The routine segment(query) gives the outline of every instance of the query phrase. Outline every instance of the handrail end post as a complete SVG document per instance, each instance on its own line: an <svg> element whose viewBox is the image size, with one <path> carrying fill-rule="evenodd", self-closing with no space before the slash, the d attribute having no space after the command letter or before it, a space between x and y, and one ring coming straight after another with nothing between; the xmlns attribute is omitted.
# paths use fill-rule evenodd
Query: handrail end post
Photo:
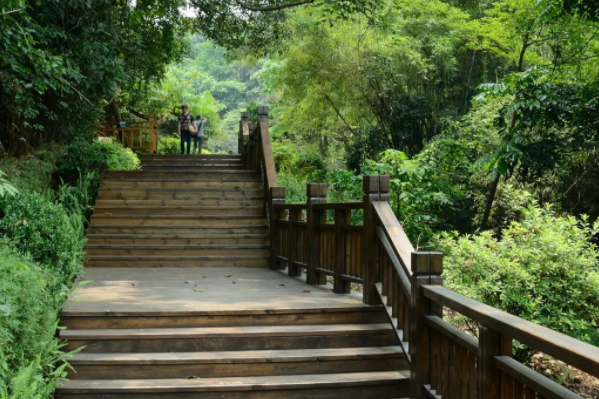
<svg viewBox="0 0 599 399"><path fill-rule="evenodd" d="M269 211L270 215L270 226L269 230L270 240L270 268L273 270L281 270L282 268L277 257L281 252L282 247L281 236L278 227L278 221L280 218L280 210L275 209L275 205L278 204L285 203L286 193L285 187L271 187L269 195L270 199L270 207Z"/></svg>
<svg viewBox="0 0 599 399"><path fill-rule="evenodd" d="M363 303L370 305L377 305L379 301L375 286L379 279L379 263L377 247L375 244L375 224L373 210L373 202L379 201L380 176L376 175L368 175L363 177L363 205L364 209L363 226L363 236L364 248L362 252L362 263L364 272L363 281Z"/></svg>
<svg viewBox="0 0 599 399"><path fill-rule="evenodd" d="M432 331L425 321L425 317L430 315L442 317L442 307L424 296L421 289L422 285L442 285L443 259L443 254L439 252L413 252L411 256L412 273L411 292L411 300L410 335L411 339L410 346L411 363L412 399L422 399L426 397L423 392L422 386L431 382L432 364L432 352L430 336Z"/></svg>
<svg viewBox="0 0 599 399"><path fill-rule="evenodd" d="M326 284L326 275L315 272L319 265L319 243L318 234L315 224L322 223L326 212L320 211L314 211L314 204L326 203L327 187L326 183L311 183L306 186L307 193L307 212L306 216L308 241L308 252L306 258L306 279L308 284L315 285L322 285Z"/></svg>

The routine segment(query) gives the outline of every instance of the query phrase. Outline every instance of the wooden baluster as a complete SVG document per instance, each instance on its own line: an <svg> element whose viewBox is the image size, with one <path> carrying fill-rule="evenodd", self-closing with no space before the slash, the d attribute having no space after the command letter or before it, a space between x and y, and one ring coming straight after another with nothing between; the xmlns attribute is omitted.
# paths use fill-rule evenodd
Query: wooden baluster
<svg viewBox="0 0 599 399"><path fill-rule="evenodd" d="M153 113L149 113L148 115L149 127L149 144L148 153L151 154L156 154L157 152L157 140L156 121L155 117Z"/></svg>
<svg viewBox="0 0 599 399"><path fill-rule="evenodd" d="M275 209L275 205L285 203L285 196L286 192L285 187L272 187L270 190L270 234L270 248L271 253L270 258L270 268L273 270L278 270L282 269L281 265L276 256L282 255L282 250L281 233L279 228L278 221L281 217L282 210Z"/></svg>
<svg viewBox="0 0 599 399"><path fill-rule="evenodd" d="M375 256L378 252L372 251L376 243L375 223L373 209L373 202L379 200L379 176L364 176L363 181L363 203L364 211L363 234L364 250L362 253L362 263L364 272L363 293L363 303L371 305L376 305L379 301L375 286L378 281L378 267L379 261Z"/></svg>
<svg viewBox="0 0 599 399"><path fill-rule="evenodd" d="M430 329L425 322L425 316L430 315L442 317L442 307L424 296L420 288L424 285L442 285L443 256L441 253L427 252L413 252L411 261L412 269L411 312L412 316L410 320L411 334L410 344L412 392L411 399L422 399L426 397L422 390L423 385L431 383L432 351L440 348L431 348L431 336ZM447 378L446 369L440 378Z"/></svg>
<svg viewBox="0 0 599 399"><path fill-rule="evenodd" d="M319 285L326 284L326 275L316 272L316 268L320 267L320 245L319 235L316 228L316 224L326 223L326 211L314 211L314 204L326 203L327 187L325 183L312 183L307 185L307 210L306 239L307 251L306 255L307 275L307 284Z"/></svg>
<svg viewBox="0 0 599 399"><path fill-rule="evenodd" d="M477 394L478 399L501 399L501 393L502 371L496 367L494 360L495 356L512 356L512 340L495 331L482 326L479 331L479 342L478 365L477 369L478 375L478 381Z"/></svg>
<svg viewBox="0 0 599 399"><path fill-rule="evenodd" d="M350 293L350 282L342 280L342 275L345 274L346 268L346 259L347 261L346 252L347 246L346 240L348 236L347 232L344 228L346 225L349 211L337 209L334 211L335 235L334 243L335 241L334 270L334 285L333 292L340 294Z"/></svg>
<svg viewBox="0 0 599 399"><path fill-rule="evenodd" d="M298 220L298 215L301 211L294 209L289 209L289 216L289 254L288 275L295 277L301 276L301 270L295 263L297 260L298 245L297 244L297 227L295 222Z"/></svg>

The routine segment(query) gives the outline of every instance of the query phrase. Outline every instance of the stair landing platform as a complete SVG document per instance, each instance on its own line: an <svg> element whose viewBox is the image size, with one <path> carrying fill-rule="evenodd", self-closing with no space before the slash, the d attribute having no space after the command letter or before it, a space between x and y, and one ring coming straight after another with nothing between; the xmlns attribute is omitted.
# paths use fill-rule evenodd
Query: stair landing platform
<svg viewBox="0 0 599 399"><path fill-rule="evenodd" d="M89 269L81 281L92 281L78 288L63 311L62 316L103 315L128 313L179 313L194 312L207 313L237 311L273 312L285 310L312 309L333 308L370 308L363 304L358 296L332 294L329 286L309 286L299 278L291 278L279 272L266 269L230 267L174 268L106 268L98 267Z"/></svg>

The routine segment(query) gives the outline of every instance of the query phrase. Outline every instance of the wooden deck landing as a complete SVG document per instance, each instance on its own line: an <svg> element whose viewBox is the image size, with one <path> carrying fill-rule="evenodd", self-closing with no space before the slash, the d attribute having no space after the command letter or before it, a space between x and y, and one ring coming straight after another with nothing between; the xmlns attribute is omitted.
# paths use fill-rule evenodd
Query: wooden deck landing
<svg viewBox="0 0 599 399"><path fill-rule="evenodd" d="M266 269L244 268L202 267L204 268L90 268L82 280L92 282L79 288L68 302L62 315L79 314L97 315L104 314L166 312L193 312L206 313L236 311L274 311L288 309L321 309L325 303L327 308L353 308L365 306L357 296L333 294L328 286L308 286L298 278L291 278L279 272Z"/></svg>

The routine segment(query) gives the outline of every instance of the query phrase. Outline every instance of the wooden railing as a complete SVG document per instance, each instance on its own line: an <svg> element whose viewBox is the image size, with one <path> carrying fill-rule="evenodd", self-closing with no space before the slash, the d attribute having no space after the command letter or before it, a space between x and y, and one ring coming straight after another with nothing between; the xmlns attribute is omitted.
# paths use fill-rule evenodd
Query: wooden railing
<svg viewBox="0 0 599 399"><path fill-rule="evenodd" d="M158 131L159 123L153 114L148 114L148 121L140 121L128 122L125 127L100 127L97 132L99 136L110 137L119 142L125 147L129 148L134 151L138 151L150 154L156 154L158 150Z"/></svg>
<svg viewBox="0 0 599 399"><path fill-rule="evenodd" d="M307 283L315 285L333 283L333 291L340 294L349 293L352 283L362 290L363 302L383 306L409 361L411 378L411 399L572 399L581 397L513 358L512 344L515 340L595 377L599 377L599 348L501 311L442 287L443 254L436 252L419 252L414 249L389 204L389 176L364 176L362 201L355 203L327 203L325 184L308 184L306 204L285 204L285 188L276 186L276 176L264 185L269 191L266 201L270 219L271 253L271 269L286 270L290 276L300 277L305 271ZM271 145L262 134L266 124L249 128L250 136L243 146L244 151L259 155L264 165L272 165L272 151L265 147ZM460 314L479 327L474 334L447 321L445 314ZM363 210L363 225L352 225L351 211ZM248 153L246 157L249 167L255 162ZM268 173L265 166L261 166L262 174ZM252 134L261 137L252 139Z"/></svg>
<svg viewBox="0 0 599 399"><path fill-rule="evenodd" d="M268 107L261 105L258 109L258 118L257 123L249 123L247 113L242 113L242 118L240 123L239 142L239 146L243 148L244 164L246 169L253 170L257 170L262 176L264 184L264 189L263 193L265 201L265 207L269 220L272 220L270 212L271 196L271 188L277 187L277 178L271 143L269 131L268 118Z"/></svg>

